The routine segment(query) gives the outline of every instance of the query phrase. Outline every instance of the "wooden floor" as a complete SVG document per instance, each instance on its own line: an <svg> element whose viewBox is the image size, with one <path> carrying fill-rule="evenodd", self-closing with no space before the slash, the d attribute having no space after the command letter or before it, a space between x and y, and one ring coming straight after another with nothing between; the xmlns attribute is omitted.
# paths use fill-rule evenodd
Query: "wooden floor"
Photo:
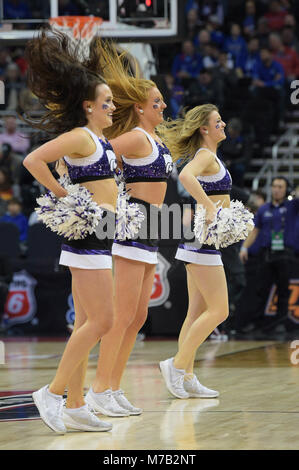
<svg viewBox="0 0 299 470"><path fill-rule="evenodd" d="M108 433L88 433L70 432L63 436L56 435L40 420L31 399L31 392L51 381L64 346L64 341L15 341L11 339L5 343L6 355L6 365L0 365L0 449L89 450L143 449L148 450L213 449L298 449L299 427L299 366L292 364L290 343L275 342L231 341L224 343L206 342L200 349L197 356L196 371L201 382L220 391L220 399L197 399L179 400L171 396L166 389L158 368L158 362L175 354L176 340L150 340L137 343L130 359L122 385L129 399L144 410L141 416L125 418L102 418L113 423L113 430ZM95 373L98 349L94 349L91 355L87 377L86 386L90 383Z"/></svg>

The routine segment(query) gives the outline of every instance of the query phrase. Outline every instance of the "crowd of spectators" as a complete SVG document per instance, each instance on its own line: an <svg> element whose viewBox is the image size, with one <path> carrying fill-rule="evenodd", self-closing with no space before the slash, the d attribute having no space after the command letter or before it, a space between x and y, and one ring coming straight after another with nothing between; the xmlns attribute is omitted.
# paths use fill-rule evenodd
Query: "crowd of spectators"
<svg viewBox="0 0 299 470"><path fill-rule="evenodd" d="M191 0L186 3L186 37L170 65L174 79L174 86L183 88L178 96L175 87L172 96L172 115L178 115L181 106L190 107L207 102L212 102L219 105L226 119L237 116L244 124L244 130L253 129L255 140L263 149L268 142L271 133L278 133L283 126L287 109L290 104L290 83L299 77L299 54L296 21L297 8L294 2L286 0L250 0L242 2L233 2L222 0ZM232 10L231 3L237 3L239 8L237 13ZM263 113L256 112L257 109L263 109Z"/></svg>

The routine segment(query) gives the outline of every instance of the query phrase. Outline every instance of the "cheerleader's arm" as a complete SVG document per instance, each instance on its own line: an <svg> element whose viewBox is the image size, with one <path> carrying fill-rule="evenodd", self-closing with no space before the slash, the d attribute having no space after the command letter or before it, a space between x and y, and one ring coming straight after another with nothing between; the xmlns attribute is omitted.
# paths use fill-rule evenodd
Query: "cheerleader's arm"
<svg viewBox="0 0 299 470"><path fill-rule="evenodd" d="M67 196L67 192L54 177L48 167L48 164L59 160L64 156L70 156L73 158L78 158L74 155L88 156L94 150L93 146L90 146L90 138L88 134L80 128L66 133L44 144L27 155L22 163L25 167L33 176L37 181L48 189L58 198Z"/></svg>
<svg viewBox="0 0 299 470"><path fill-rule="evenodd" d="M201 151L200 153L196 154L194 158L184 167L179 176L180 181L184 187L192 197L196 200L198 204L202 204L206 210L206 222L208 223L212 222L215 218L216 214L216 207L207 195L203 189L197 178L198 175L202 175L207 169L214 161L213 155L209 152L205 151Z"/></svg>

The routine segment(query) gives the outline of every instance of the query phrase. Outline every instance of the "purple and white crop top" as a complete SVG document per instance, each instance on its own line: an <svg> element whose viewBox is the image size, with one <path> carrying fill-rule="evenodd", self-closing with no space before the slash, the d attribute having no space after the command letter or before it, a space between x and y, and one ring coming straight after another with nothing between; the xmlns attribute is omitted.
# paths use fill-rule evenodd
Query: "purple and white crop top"
<svg viewBox="0 0 299 470"><path fill-rule="evenodd" d="M133 159L122 156L123 166L123 176L126 183L137 182L162 181L166 181L172 172L173 166L172 158L169 150L164 144L162 145L154 140L152 136L143 129L139 127L136 127L132 130L138 130L144 133L147 137L152 146L152 153L146 157Z"/></svg>
<svg viewBox="0 0 299 470"><path fill-rule="evenodd" d="M202 176L202 175L197 176L197 179L206 193L207 195L230 194L232 183L231 175L230 174L216 154L215 154L208 149L206 148L200 148L195 155L201 150L209 150L213 154L220 167L218 173L211 175Z"/></svg>
<svg viewBox="0 0 299 470"><path fill-rule="evenodd" d="M88 128L87 127L83 127L91 136L96 145L96 151L91 155L87 157L77 158L71 158L65 155L64 160L68 169L68 173L72 183L81 183L103 179L114 178L114 173L117 167L117 163L115 154L111 145L107 140L107 142L101 139Z"/></svg>

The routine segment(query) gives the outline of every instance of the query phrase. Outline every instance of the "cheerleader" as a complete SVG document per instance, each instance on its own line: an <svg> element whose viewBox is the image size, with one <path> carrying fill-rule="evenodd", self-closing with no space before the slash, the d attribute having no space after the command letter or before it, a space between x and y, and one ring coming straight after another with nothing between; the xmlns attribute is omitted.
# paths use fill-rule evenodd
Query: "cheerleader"
<svg viewBox="0 0 299 470"><path fill-rule="evenodd" d="M26 52L29 65L29 86L32 92L43 101L49 110L40 122L33 123L37 128L53 133L57 136L32 152L25 158L24 165L36 179L40 183L50 190L57 206L68 200L70 194L68 190L71 186L62 186L53 176L48 167L49 163L63 159L71 182L78 185L80 192L84 188L92 194L93 207L103 215L97 227L97 232L90 233L82 239L67 238L62 246L60 264L69 267L72 277L72 292L75 310L75 323L73 332L66 346L54 378L50 384L33 393L33 398L42 419L55 432L62 434L66 432L67 428L88 431L107 431L112 428L111 424L99 420L84 401L83 392L84 379L89 352L112 327L114 311L111 245L113 241L98 234L104 231L103 223L114 218L117 196L117 188L113 174L116 164L115 154L103 134L103 130L112 124L112 114L115 109L111 90L102 76L85 68L76 57L76 51L71 52L71 46L68 39L64 34L56 32L50 35L44 31L38 37L27 44ZM63 397L66 387L70 391L65 408ZM76 388L75 397L70 393Z"/></svg>
<svg viewBox="0 0 299 470"><path fill-rule="evenodd" d="M183 261L186 267L189 303L187 315L180 333L178 343L178 352L174 357L160 362L160 368L167 387L171 394L178 398L187 398L191 397L208 398L217 397L219 393L204 386L199 382L194 372L194 362L197 349L216 327L226 319L229 312L227 286L226 279L220 252L214 245L202 244L193 235L193 240L183 239L177 250L176 259ZM174 121L161 127L160 134L171 150L174 160L184 157L187 162L179 176L180 181L196 202L205 208L205 221L207 226L214 221L217 213L216 204L219 202L223 209L230 207L231 176L217 156L217 145L226 138L225 131L225 125L215 105L207 104L194 108L187 112L185 118Z"/></svg>
<svg viewBox="0 0 299 470"><path fill-rule="evenodd" d="M146 319L157 262L160 210L166 193L167 181L172 169L172 161L169 151L157 134L155 129L163 120L163 112L166 107L161 94L154 82L134 76L130 73L124 55L119 57L113 44L104 43L97 39L98 55L105 78L113 93L116 108L113 118L113 125L105 130L105 134L109 138L122 169L126 188L130 197L129 202L137 204L144 214L144 219L138 237L133 240L118 232L112 247L114 262L115 304L115 321L113 327L101 340L99 360L95 379L86 396L86 401L97 411L109 416L117 416L138 415L143 411L129 402L120 386L123 374L138 333Z"/></svg>

